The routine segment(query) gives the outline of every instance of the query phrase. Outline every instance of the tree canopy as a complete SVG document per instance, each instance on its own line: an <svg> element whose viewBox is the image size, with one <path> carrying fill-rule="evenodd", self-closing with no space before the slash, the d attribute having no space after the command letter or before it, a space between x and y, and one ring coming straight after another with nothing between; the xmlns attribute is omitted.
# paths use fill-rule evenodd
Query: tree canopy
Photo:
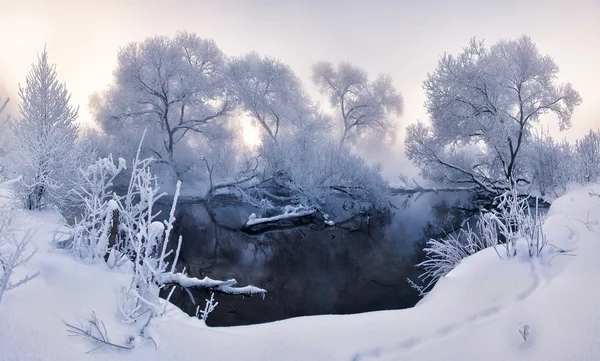
<svg viewBox="0 0 600 361"><path fill-rule="evenodd" d="M553 113L558 119L561 129L569 128L575 107L581 103L581 98L569 83L560 84L556 80L559 70L551 57L541 54L530 37L524 35L514 40L501 40L488 49L482 41L473 40L456 56L444 54L435 69L422 84L426 94L425 106L430 117L430 125L419 122L408 127L405 143L407 156L422 169L423 175L434 180L455 184L472 183L491 193L507 188L507 184L520 181L530 182L522 163L523 148L530 142L532 129L548 113Z"/></svg>

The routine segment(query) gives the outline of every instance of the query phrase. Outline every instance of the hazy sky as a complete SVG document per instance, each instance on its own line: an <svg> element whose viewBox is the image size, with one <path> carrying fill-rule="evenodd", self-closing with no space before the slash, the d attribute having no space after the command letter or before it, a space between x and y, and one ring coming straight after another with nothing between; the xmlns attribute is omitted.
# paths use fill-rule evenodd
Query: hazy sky
<svg viewBox="0 0 600 361"><path fill-rule="evenodd" d="M340 61L346 60L364 68L373 76L381 72L392 74L397 89L404 95L405 105L402 127L417 119L425 120L424 96L421 85L428 72L433 71L442 52L458 53L473 36L486 40L489 46L500 38L514 38L524 33L530 35L542 52L552 56L561 69L560 79L571 82L583 97L583 103L575 112L572 129L563 134L570 139L578 138L588 130L600 126L600 97L597 90L600 79L600 0L543 1L531 0L432 0L392 1L316 0L302 1L280 0L230 1L226 0L146 1L26 0L0 0L0 97L4 98L8 92L14 97L18 83L22 83L31 64L46 42L51 61L57 64L60 79L67 83L75 105L79 105L82 121L88 119L87 100L90 93L103 89L110 81L119 46L156 34L173 35L179 30L195 31L200 37L213 38L226 54L237 55L253 50L276 57L289 64L302 79L311 93L315 95L315 89L310 82L310 66L318 60ZM371 158L383 160L387 168L386 175L391 176L397 171L389 155L383 159L379 150ZM400 134L395 150L399 164L406 162L402 158L403 134Z"/></svg>

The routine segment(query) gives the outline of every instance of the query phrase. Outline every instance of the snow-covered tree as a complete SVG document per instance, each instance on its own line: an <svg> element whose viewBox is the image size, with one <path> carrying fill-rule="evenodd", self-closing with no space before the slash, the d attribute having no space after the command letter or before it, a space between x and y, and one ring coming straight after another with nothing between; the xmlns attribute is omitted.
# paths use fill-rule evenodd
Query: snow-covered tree
<svg viewBox="0 0 600 361"><path fill-rule="evenodd" d="M403 114L403 99L394 87L390 76L381 74L377 79L370 81L366 72L362 69L347 62L342 62L336 68L331 62L318 62L313 67L313 81L318 87L321 93L327 96L332 107L339 109L342 127L341 144L345 142L365 135L376 134L394 141L397 125L397 117Z"/></svg>
<svg viewBox="0 0 600 361"><path fill-rule="evenodd" d="M122 48L119 53L113 83L108 91L94 96L91 103L95 116L105 133L120 139L131 139L138 136L146 128L150 129L144 145L160 162L173 163L178 144L182 143L189 133L199 133L212 140L221 134L221 123L232 111L234 105L226 90L225 73L225 57L213 40L200 38L195 34L181 31L173 38L158 36L151 37L141 42L134 42Z"/></svg>
<svg viewBox="0 0 600 361"><path fill-rule="evenodd" d="M527 172L527 178L531 180L533 189L539 191L542 196L546 199L551 200L565 192L569 183L575 181L579 163L576 159L571 145L565 140L561 141L555 141L547 131L543 131L539 134L533 135L531 140L524 152L524 157L523 164Z"/></svg>
<svg viewBox="0 0 600 361"><path fill-rule="evenodd" d="M577 179L580 183L585 183L597 181L600 179L600 132L591 130L581 139L576 141L574 148L574 158L576 163Z"/></svg>
<svg viewBox="0 0 600 361"><path fill-rule="evenodd" d="M78 111L69 105L70 96L64 83L59 82L55 65L49 63L47 50L45 48L26 78L25 87L20 87L19 94L21 98L20 117L11 123L14 137L17 139L12 160L12 173L23 176L17 191L28 209L39 209L48 204L62 207L70 196L70 192L77 180L80 152L77 141L78 126L76 122Z"/></svg>
<svg viewBox="0 0 600 361"><path fill-rule="evenodd" d="M284 175L288 180L283 185L299 192L295 201L307 207L314 207L325 201L326 197L337 191L349 193L354 197L381 206L387 204L388 185L381 175L381 169L379 165L371 166L360 156L352 152L348 146L341 146L335 141L325 136L315 137L315 143L305 143L301 137L284 137L279 147L262 147L262 154L265 164L265 173L273 175Z"/></svg>
<svg viewBox="0 0 600 361"><path fill-rule="evenodd" d="M542 119L544 114L551 113L558 117L561 129L569 128L575 107L581 103L581 98L569 83L557 84L558 67L549 56L541 54L531 39L524 35L515 40L501 40L488 49L483 42L474 40L457 56L444 54L434 72L429 74L423 85L426 92L426 107L430 117L430 126L419 122L408 127L406 142L407 156L422 169L424 175L433 180L456 184L469 183L494 194L502 193L515 181L531 182L522 163L523 150L531 138L532 127Z"/></svg>
<svg viewBox="0 0 600 361"><path fill-rule="evenodd" d="M287 196L277 196L263 188L252 186L242 191L244 199L264 210L274 207L274 203L297 209L303 209L300 213L318 209L328 196L336 192L346 192L359 199L370 201L377 205L385 204L386 183L381 177L379 167L369 167L361 157L354 154L349 147L338 145L330 134L331 122L330 117L320 112L307 95L300 81L286 65L275 59L251 53L245 56L232 59L230 63L230 89L239 101L243 110L262 127L266 139L258 149L260 155L262 184L274 184L283 193L290 192ZM378 86L371 84L371 88L365 90L365 95Z"/></svg>
<svg viewBox="0 0 600 361"><path fill-rule="evenodd" d="M276 59L266 56L261 56L256 53L250 53L246 55L231 59L229 63L229 88L241 104L242 109L256 122L268 136L269 140L277 144L280 131L288 132L311 116L310 100L303 87L301 82L287 65Z"/></svg>

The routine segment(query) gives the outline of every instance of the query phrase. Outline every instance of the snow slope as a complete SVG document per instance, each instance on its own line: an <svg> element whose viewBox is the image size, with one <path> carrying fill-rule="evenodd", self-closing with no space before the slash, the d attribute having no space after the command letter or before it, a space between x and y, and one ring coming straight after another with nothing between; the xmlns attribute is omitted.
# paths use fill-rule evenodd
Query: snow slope
<svg viewBox="0 0 600 361"><path fill-rule="evenodd" d="M590 191L600 192L600 185L575 190L556 200L550 209L544 228L552 246L542 258L529 259L524 248L514 259L499 259L493 249L487 249L468 258L437 284L427 297L412 309L366 313L357 315L306 317L259 325L227 328L207 328L199 320L189 317L174 307L165 317L152 321L151 333L158 346L148 341L130 352L104 348L88 353L95 346L83 339L68 337L64 323L87 317L94 311L105 323L112 341L121 344L128 333L128 325L121 321L118 311L116 292L129 281L126 271L111 270L101 264L86 264L49 245L59 220L57 214L20 212L22 223L38 230L33 242L39 250L26 271L40 271L40 276L24 286L6 293L0 308L0 360L301 360L537 360L541 361L576 360L600 360L600 287L597 280L600 270L600 197L590 195ZM530 336L525 342L517 330L529 325Z"/></svg>

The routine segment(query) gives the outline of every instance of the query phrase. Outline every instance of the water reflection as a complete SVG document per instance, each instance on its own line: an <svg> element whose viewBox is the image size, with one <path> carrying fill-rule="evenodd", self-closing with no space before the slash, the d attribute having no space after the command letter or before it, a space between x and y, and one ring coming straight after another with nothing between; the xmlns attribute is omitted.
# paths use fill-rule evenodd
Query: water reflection
<svg viewBox="0 0 600 361"><path fill-rule="evenodd" d="M385 212L363 213L349 219L342 209L331 209L337 220L346 219L344 223L335 227L325 227L317 222L281 231L273 231L256 235L249 235L239 231L253 209L227 197L216 198L209 207L203 202L181 202L178 206L177 222L172 237L184 236L179 267L185 267L188 274L195 277L236 278L240 285L252 284L268 290L264 300L256 296L248 298L216 294L219 305L207 320L210 326L244 325L307 315L356 313L376 310L412 307L419 299L418 293L407 284L406 278L416 279L420 271L413 266L421 261L423 241L427 237L455 226L461 215L454 207L466 201L466 194L431 194L424 195L417 200L408 199L410 206L406 207L407 196L395 196L391 198L391 209ZM191 316L197 308L186 292L177 290L171 300ZM201 305L209 295L205 290L193 290L193 296Z"/></svg>

